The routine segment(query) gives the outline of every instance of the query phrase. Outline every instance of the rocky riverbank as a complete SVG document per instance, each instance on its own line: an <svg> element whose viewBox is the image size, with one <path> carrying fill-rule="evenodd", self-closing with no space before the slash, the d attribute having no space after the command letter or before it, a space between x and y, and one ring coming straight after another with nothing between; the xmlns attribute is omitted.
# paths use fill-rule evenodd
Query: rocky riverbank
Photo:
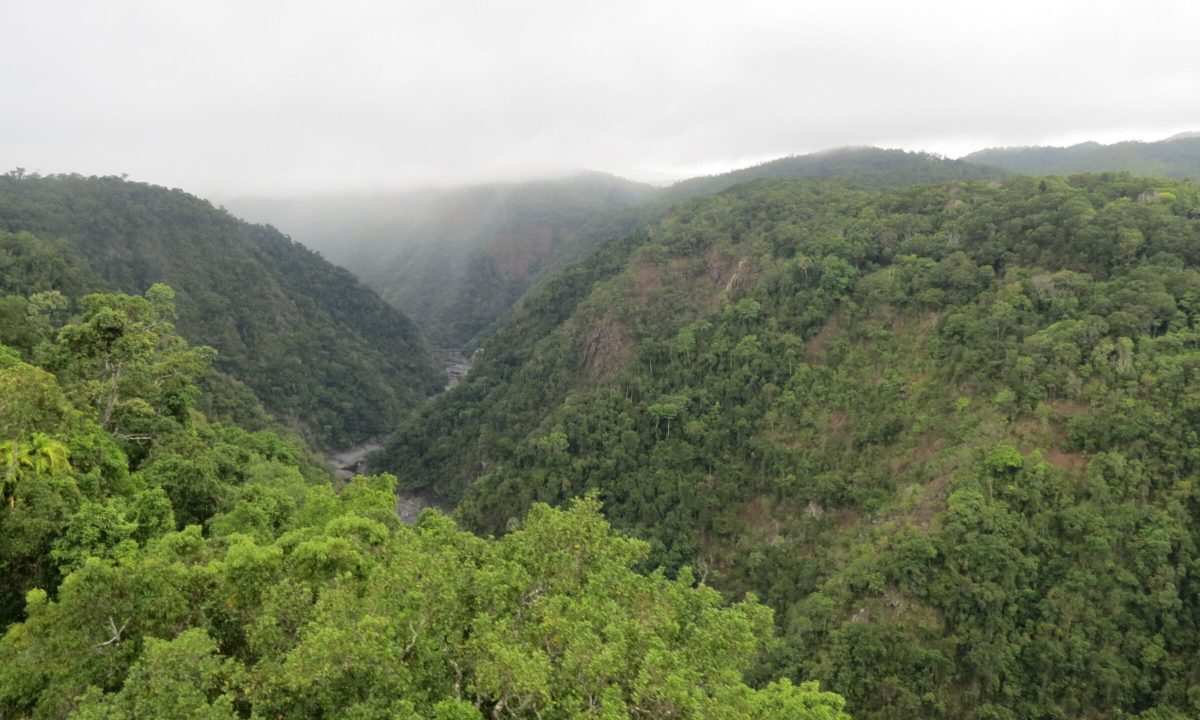
<svg viewBox="0 0 1200 720"><path fill-rule="evenodd" d="M451 351L447 351L444 360L444 365L447 375L448 381L444 391L448 391L454 387L465 377L472 367L473 361L473 355L469 355L456 350Z"/></svg>
<svg viewBox="0 0 1200 720"><path fill-rule="evenodd" d="M337 479L345 481L357 475L367 471L366 460L367 456L383 448L387 440L387 436L378 436L352 447L326 456L326 461L333 471ZM414 524L422 509L429 507L448 513L452 508L433 492L428 490L410 491L401 491L397 493L396 513L406 524ZM457 351L446 351L443 360L448 380L445 390L450 390L469 372L472 364L472 357Z"/></svg>

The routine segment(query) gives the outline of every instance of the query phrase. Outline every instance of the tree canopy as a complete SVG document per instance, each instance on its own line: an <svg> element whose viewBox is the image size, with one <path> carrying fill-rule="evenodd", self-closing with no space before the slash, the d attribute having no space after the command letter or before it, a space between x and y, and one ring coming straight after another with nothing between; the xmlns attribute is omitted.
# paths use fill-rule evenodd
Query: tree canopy
<svg viewBox="0 0 1200 720"><path fill-rule="evenodd" d="M761 181L677 205L664 219L603 247L536 293L486 347L465 382L413 415L376 461L407 487L432 489L457 505L457 518L480 533L501 533L533 506L596 491L613 525L650 543L650 565L694 567L731 598L752 590L772 608L784 640L755 664L754 676L817 680L843 696L857 718L1185 717L1200 711L1194 675L1199 604L1193 553L1200 536L1193 479L1200 247L1200 191L1191 183L1108 174L976 182L876 192L817 182Z"/></svg>
<svg viewBox="0 0 1200 720"><path fill-rule="evenodd" d="M184 192L108 177L52 176L20 178L0 175L0 297L0 330L26 312L27 296L57 290L72 304L89 292L145 293L154 283L167 283L177 294L178 317L173 319L183 337L218 350L214 367L227 376L204 381L226 404L205 406L214 415L249 424L255 417L254 407L260 399L277 418L322 447L343 447L389 430L407 411L443 384L443 375L413 324L349 274L267 226L249 225ZM4 335L9 345L33 345L33 339ZM237 402L238 383L244 383L257 399L243 389Z"/></svg>
<svg viewBox="0 0 1200 720"><path fill-rule="evenodd" d="M647 544L613 532L595 498L582 499L563 511L537 505L501 540L478 538L431 510L410 528L395 515L395 478L363 475L335 488L327 471L313 466L301 441L211 422L193 407L201 390L195 382L214 355L205 347L191 347L175 332L173 292L156 284L144 296L90 295L81 299L81 312L45 335L28 358L0 344L0 628L0 715L6 718L380 718L728 718L844 720L844 700L812 683L772 682L751 688L742 674L773 642L772 613L749 595L732 604L689 572L646 572Z"/></svg>

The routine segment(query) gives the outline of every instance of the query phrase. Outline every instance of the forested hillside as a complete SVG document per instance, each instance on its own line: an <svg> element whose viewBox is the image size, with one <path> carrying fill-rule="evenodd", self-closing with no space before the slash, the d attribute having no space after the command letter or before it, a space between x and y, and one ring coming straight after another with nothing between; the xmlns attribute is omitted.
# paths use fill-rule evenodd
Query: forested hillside
<svg viewBox="0 0 1200 720"><path fill-rule="evenodd" d="M269 227L246 224L185 192L111 178L85 178L77 176L24 177L0 176L0 245L0 295L57 289L73 301L86 291L111 290L138 293L161 281L177 290L178 326L184 338L217 348L216 368L245 383L276 415L322 446L342 446L388 430L404 413L441 385L443 376L413 324L347 273Z"/></svg>
<svg viewBox="0 0 1200 720"><path fill-rule="evenodd" d="M832 178L859 187L893 187L1003 176L1004 171L927 154L874 148L849 148L782 159L719 175L690 179L661 190L596 172L537 182L484 185L452 191L428 191L400 195L238 200L228 203L237 212L276 223L302 242L349 269L414 320L435 345L474 348L488 338L513 307L523 301L531 288L587 255L600 244L624 236L641 225L659 220L679 199L711 194L753 179L776 177Z"/></svg>
<svg viewBox="0 0 1200 720"><path fill-rule="evenodd" d="M599 173L588 173L560 179L525 183L499 183L451 190L357 199L340 198L281 201L247 200L230 203L235 210L257 217L280 217L279 223L297 239L349 269L414 320L435 345L446 347L467 346L487 331L553 266L558 255L581 243L589 250L588 239L575 237L586 224L610 211L619 211L645 199L654 191L652 187ZM634 225L621 224L617 234L628 232Z"/></svg>
<svg viewBox="0 0 1200 720"><path fill-rule="evenodd" d="M1126 141L1107 145L1091 142L1065 147L1030 147L990 148L967 155L964 161L989 165L1013 172L1035 174L1066 174L1088 172L1124 171L1145 175L1170 177L1195 180L1200 178L1200 138L1194 133L1186 133L1156 142Z"/></svg>
<svg viewBox="0 0 1200 720"><path fill-rule="evenodd" d="M0 341L33 340L32 350L0 349L0 717L91 720L163 718L416 718L741 717L765 720L846 720L841 697L783 680L752 689L741 681L749 660L772 644L772 612L750 598L730 605L690 574L640 573L647 546L611 532L592 498L561 511L539 506L501 542L476 538L433 512L410 529L395 514L394 477L359 477L335 490L327 473L310 463L302 441L210 422L192 406L212 350L188 345L174 330L174 292L156 283L142 296L92 294L81 299L79 313L60 326L61 296L51 291L27 296L28 313L0 329Z"/></svg>
<svg viewBox="0 0 1200 720"><path fill-rule="evenodd" d="M458 505L457 517L476 532L503 532L533 505L597 492L612 523L650 542L650 565L690 566L732 598L752 589L774 609L783 642L756 662L753 676L815 680L844 695L857 718L1185 718L1200 714L1200 583L1197 579L1200 503L1195 487L1196 399L1200 394L1200 189L1189 183L1108 174L979 182L879 191L814 182L761 181L679 204L660 221L612 243L544 285L494 337L466 382L413 415L377 460L407 487L429 486Z"/></svg>

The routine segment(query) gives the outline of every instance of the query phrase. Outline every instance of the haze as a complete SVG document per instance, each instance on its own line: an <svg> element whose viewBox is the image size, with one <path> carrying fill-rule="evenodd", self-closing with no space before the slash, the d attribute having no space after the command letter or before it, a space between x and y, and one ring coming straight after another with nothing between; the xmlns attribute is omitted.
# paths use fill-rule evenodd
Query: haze
<svg viewBox="0 0 1200 720"><path fill-rule="evenodd" d="M836 146L871 144L959 155L985 146L1156 138L1200 127L1200 55L1193 50L1200 4L1172 3L1037 2L777 3L513 2L24 2L0 2L0 67L5 68L6 100L0 123L0 167L50 173L121 174L214 197L383 189L552 174L586 167L658 182Z"/></svg>

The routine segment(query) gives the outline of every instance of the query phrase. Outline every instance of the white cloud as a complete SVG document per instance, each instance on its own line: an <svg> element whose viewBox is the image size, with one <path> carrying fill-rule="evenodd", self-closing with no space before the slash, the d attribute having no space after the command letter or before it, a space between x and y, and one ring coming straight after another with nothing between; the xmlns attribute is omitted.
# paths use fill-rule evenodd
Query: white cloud
<svg viewBox="0 0 1200 720"><path fill-rule="evenodd" d="M1200 97L1193 92L1200 65L1191 35L1200 24L1200 6L1190 3L1161 4L1150 9L1109 2L655 2L617 0L601 3L527 2L122 2L88 3L42 0L36 3L0 2L0 67L5 68L5 109L0 114L0 162L48 172L118 173L215 196L389 187L526 175L586 166L652 181L839 145L880 144L959 154L979 147L1086 139L1153 138L1200 126Z"/></svg>

